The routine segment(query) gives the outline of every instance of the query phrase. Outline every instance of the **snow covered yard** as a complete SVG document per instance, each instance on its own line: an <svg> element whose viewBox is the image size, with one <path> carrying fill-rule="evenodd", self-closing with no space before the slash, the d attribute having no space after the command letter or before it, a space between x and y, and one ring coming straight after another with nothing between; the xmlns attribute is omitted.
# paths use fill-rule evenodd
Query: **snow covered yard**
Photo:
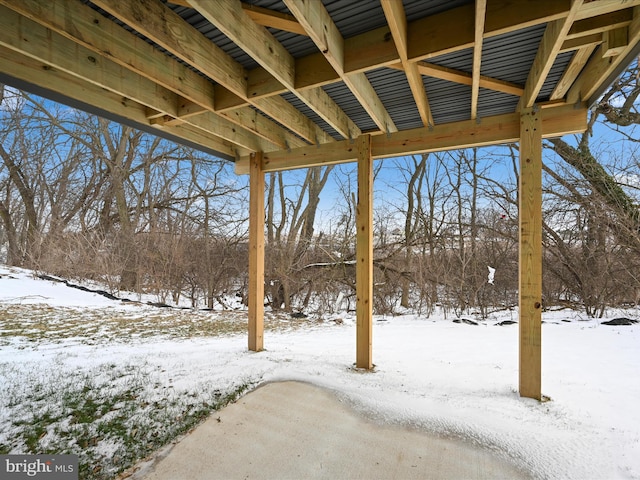
<svg viewBox="0 0 640 480"><path fill-rule="evenodd" d="M504 312L476 325L453 323L451 318L407 316L374 319L374 372L355 371L355 320L345 313L341 322L291 319L284 316L269 316L266 321L265 352L247 352L244 313L197 312L124 304L31 277L25 272L0 267L0 452L5 453L80 453L84 478L113 478L118 472L192 427L218 407L264 381L301 380L329 388L375 421L400 424L458 438L498 451L541 478L640 478L640 325L613 327L568 310L545 313L543 331L543 391L551 400L543 403L518 397L518 325L497 326L500 321L517 319L516 312ZM624 311L625 317L638 318L640 311Z"/></svg>

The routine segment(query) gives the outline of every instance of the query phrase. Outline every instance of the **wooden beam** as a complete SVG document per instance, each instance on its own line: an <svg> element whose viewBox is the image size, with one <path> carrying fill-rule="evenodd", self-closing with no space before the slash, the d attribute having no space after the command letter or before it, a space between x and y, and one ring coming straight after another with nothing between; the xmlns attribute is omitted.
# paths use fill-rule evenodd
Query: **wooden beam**
<svg viewBox="0 0 640 480"><path fill-rule="evenodd" d="M471 115L471 119L473 120L477 118L477 109L479 93L482 50L487 0L476 0L475 5L474 47L473 56L472 79Z"/></svg>
<svg viewBox="0 0 640 480"><path fill-rule="evenodd" d="M346 74L342 77L345 84L350 90L380 130L385 133L397 132L398 130L394 122L367 77L364 73L354 73L350 74Z"/></svg>
<svg viewBox="0 0 640 480"><path fill-rule="evenodd" d="M333 142L334 140L328 133L323 130L315 123L307 117L298 113L300 113L295 107L285 100L279 97L268 97L252 100L254 106L266 114L273 118L287 118L287 127L308 142L314 144ZM242 109L232 109L225 114L232 118L237 111ZM295 141L288 141L289 148L295 148Z"/></svg>
<svg viewBox="0 0 640 480"><path fill-rule="evenodd" d="M416 63L407 62L404 69L412 93L423 124L424 126L429 127L435 125L432 113L426 91L421 74Z"/></svg>
<svg viewBox="0 0 640 480"><path fill-rule="evenodd" d="M298 0L284 0L285 4L297 19L322 53L374 122L382 132L393 132L397 130L393 121L364 73L354 73L346 75L344 69L344 40L339 31L322 2Z"/></svg>
<svg viewBox="0 0 640 480"><path fill-rule="evenodd" d="M324 55L320 51L312 54L296 59L296 79L295 81L297 90L303 90L308 88L321 87L335 83L339 77ZM269 87L265 85L265 92L268 92ZM250 76L250 89L252 86L252 80ZM348 43L348 39L344 42Z"/></svg>
<svg viewBox="0 0 640 480"><path fill-rule="evenodd" d="M473 22L465 19L473 19L473 5L459 7L408 23L407 30L408 57L410 62L432 58L451 52L473 48L474 38ZM526 0L515 2L511 0L488 1L484 39L504 33L566 17L571 5L570 0ZM346 73L365 72L395 64L401 64L401 60L391 35L389 27L385 26L344 40L344 69ZM296 59L296 78L301 80L295 86L300 90L317 87L341 81L341 77L333 69L327 68L329 62L319 63L318 57L324 59L323 55L315 53L308 56ZM260 80L259 91L262 96L282 94L282 84L272 77L267 80L258 74ZM239 99L225 98L225 108L244 106ZM249 74L249 92L254 89L252 83L253 70ZM305 72L304 76L297 75L301 71Z"/></svg>
<svg viewBox="0 0 640 480"><path fill-rule="evenodd" d="M271 122L263 117L256 112L248 108L236 113L239 114L234 118L235 122L230 121L229 116L222 116L209 112L199 115L182 118L177 120L201 129L206 133L215 134L249 150L254 151L263 150L272 151L276 148L287 148L288 144L285 138L280 138L267 135L267 141L262 135L258 135L251 129L261 128L264 121ZM307 144L306 143L294 137L295 144L302 146ZM238 125L243 125L248 128L238 128Z"/></svg>
<svg viewBox="0 0 640 480"><path fill-rule="evenodd" d="M247 88L246 79L246 73L243 67L216 45L201 34L165 5L156 1L151 2L133 1L122 2L118 0L97 0L93 3L130 26L187 63L196 67L197 69L238 95L246 95Z"/></svg>
<svg viewBox="0 0 640 480"><path fill-rule="evenodd" d="M248 346L249 350L258 352L263 350L264 346L264 253L265 246L264 233L264 219L265 213L264 200L265 178L262 168L262 153L258 152L251 155L250 170L250 201L249 224L249 272L248 295Z"/></svg>
<svg viewBox="0 0 640 480"><path fill-rule="evenodd" d="M633 18L633 8L626 8L607 14L598 16L576 21L573 24L567 35L567 40L579 38L595 34L600 34L613 29L629 26Z"/></svg>
<svg viewBox="0 0 640 480"><path fill-rule="evenodd" d="M408 23L407 30L408 57L410 62L431 59L447 53L473 48L474 36L473 5L465 5ZM565 18L570 14L571 0L524 0L516 2L509 0L488 0L484 35L485 39L513 31ZM401 60L394 43L390 41L391 33L389 27L381 27L374 30L345 39L344 48L344 69L346 73L365 72L396 64L401 65ZM296 59L296 71L305 71L304 75L296 86L299 90L318 87L342 80L338 74L317 61L318 53L309 56ZM260 82L259 89L263 96L282 94L282 84L275 79ZM562 49L576 49L586 45L577 39L569 40L563 44ZM610 4L607 8L611 13L628 8L631 4L618 2L616 7ZM225 108L230 108L243 106L241 100L229 98L226 102ZM595 15L592 9L585 19ZM310 68L314 63L318 65L318 69ZM491 88L482 84L481 76L481 88ZM250 79L249 90L253 90ZM253 72L248 72L251 80Z"/></svg>
<svg viewBox="0 0 640 480"><path fill-rule="evenodd" d="M595 49L597 45L589 45L576 51L569 64L566 68L564 74L558 82L550 97L550 100L557 100L563 98L582 70L588 61Z"/></svg>
<svg viewBox="0 0 640 480"><path fill-rule="evenodd" d="M70 40L50 31L38 24L3 6L0 6L0 44L13 50L18 54L25 55L45 63L53 67L124 96L165 114L177 116L178 97L172 92L144 78L140 77L117 64L96 55L92 51L77 45Z"/></svg>
<svg viewBox="0 0 640 480"><path fill-rule="evenodd" d="M356 260L356 320L357 324L356 357L356 367L369 370L373 368L372 355L373 273L373 162L371 154L371 135L363 135L357 139L358 185L358 190L356 210Z"/></svg>
<svg viewBox="0 0 640 480"><path fill-rule="evenodd" d="M408 23L407 28L408 58L412 62L434 58L447 53L473 48L474 36L473 5L465 5ZM489 0L487 4L486 21L484 35L485 39L513 31L565 18L570 14L571 0L524 0L516 2L509 0ZM390 39L390 27L381 27L374 30L345 39L344 50L344 69L346 73L365 72L402 62L394 44ZM312 88L340 81L340 76L323 66L316 69L308 68L309 63L317 62L313 55L296 59L296 71L305 71L304 80L297 84L297 88L302 89ZM262 95L280 95L283 84L272 78L266 82L261 82L260 89ZM610 5L606 8L612 13L629 8L632 4L616 1L617 5ZM243 106L241 102L230 100L226 107ZM593 17L595 12L591 10L584 18ZM569 48L574 49L585 45L580 44ZM303 69L298 65L308 65Z"/></svg>
<svg viewBox="0 0 640 480"><path fill-rule="evenodd" d="M608 31L603 33L603 51L602 56L605 58L619 55L625 51L629 46L628 31L628 27L622 27L617 29Z"/></svg>
<svg viewBox="0 0 640 480"><path fill-rule="evenodd" d="M596 47L602 43L602 34L600 33L593 34L581 37L577 37L572 39L565 40L561 48L559 53L564 53L570 51L578 50L587 47L591 46Z"/></svg>
<svg viewBox="0 0 640 480"><path fill-rule="evenodd" d="M162 113L172 119L178 116L179 97L162 86L125 68L58 34L3 6L0 6L0 44L17 52L43 62L52 67L70 74ZM252 132L239 128L227 119L214 114L210 113L204 115L190 116L181 121L231 142L251 151L265 149L272 150L286 148L285 142L269 143ZM152 124L157 125L163 124L164 117L150 119Z"/></svg>
<svg viewBox="0 0 640 480"><path fill-rule="evenodd" d="M348 138L355 133L359 136L360 130L355 124L329 96L320 87L298 92L295 87L295 62L291 55L266 29L255 24L246 14L240 4L239 0L220 0L214 3L204 0L189 0L193 7L271 74L275 79L286 87L344 137Z"/></svg>
<svg viewBox="0 0 640 480"><path fill-rule="evenodd" d="M134 34L125 30L114 22L108 21L100 13L76 0L52 0L45 2L34 0L2 0L0 2L15 11L90 50L163 86L181 96L209 110L214 109L214 87L212 83L184 65L170 58ZM73 11L73 18L68 17Z"/></svg>
<svg viewBox="0 0 640 480"><path fill-rule="evenodd" d="M97 86L82 79L51 67L47 64L29 57L16 55L14 51L0 46L0 62L2 66L2 72L20 81L31 84L57 95L63 96L80 103L100 110L140 125L149 125L147 114L148 108L131 100ZM239 150L232 144L214 135L206 135L201 131L192 127L184 126L175 126L162 129L172 135L207 149L216 151L231 158L250 153L245 150Z"/></svg>
<svg viewBox="0 0 640 480"><path fill-rule="evenodd" d="M531 108L536 101L538 95L552 67L575 18L584 0L574 0L570 12L565 18L549 22L547 26L526 82L524 93L519 102L518 109Z"/></svg>
<svg viewBox="0 0 640 480"><path fill-rule="evenodd" d="M594 101L597 99L591 98L602 86L605 81L619 68L620 64L631 50L640 40L640 7L634 7L633 12L633 19L628 28L628 40L629 46L623 50L620 54L614 57L603 57L604 50L602 46L596 50L583 70L570 89L566 96L567 102L572 103L580 101Z"/></svg>
<svg viewBox="0 0 640 480"><path fill-rule="evenodd" d="M241 99L243 108L250 104L258 108L248 93L246 79L248 74L242 66L196 30L185 22L162 2L120 2L116 0L96 0L96 4L164 48L171 53L218 83L235 98ZM264 112L272 118L277 118L278 122L293 131L301 125L308 124L309 119L300 112L291 109L291 105L283 98L275 97L267 104L271 107L277 104L280 108ZM288 145L294 145L295 141L290 134L272 122L268 132L280 136ZM136 57L136 52L124 51L118 56L127 62ZM109 23L102 17L98 17L98 23ZM103 48L102 52L109 52L108 43ZM322 134L318 130L314 136L321 139ZM78 0L54 0L74 3ZM251 20L246 18L255 28L259 28ZM124 38L128 33L119 27L122 32ZM189 75L200 76L189 70ZM228 116L233 122L235 116ZM119 45L122 40L116 40ZM6 0L15 2L18 0Z"/></svg>
<svg viewBox="0 0 640 480"><path fill-rule="evenodd" d="M516 142L520 139L519 123L520 119L518 112L482 118L480 122L470 120L437 125L432 128L426 127L403 131L387 135L372 136L371 145L373 159L415 154ZM265 153L263 163L265 172L352 162L357 159L357 149L354 141L345 140L329 144ZM585 105L565 105L546 108L540 114L542 121L542 134L544 138L559 136L566 134L583 132L587 127L587 110ZM236 174L248 174L248 157L244 156L236 162Z"/></svg>
<svg viewBox="0 0 640 480"><path fill-rule="evenodd" d="M581 7L575 20L579 20L594 17L611 13L620 10L633 7L640 6L640 0L599 0L597 1L588 1Z"/></svg>
<svg viewBox="0 0 640 480"><path fill-rule="evenodd" d="M368 71L383 67L391 63L396 63L401 61L395 45L390 34L390 30L388 26L383 26L359 35L345 39L344 68L347 73L364 73Z"/></svg>
<svg viewBox="0 0 640 480"><path fill-rule="evenodd" d="M361 134L361 130L322 88L315 88L299 91L291 91L301 100L344 138L355 138Z"/></svg>
<svg viewBox="0 0 640 480"><path fill-rule="evenodd" d="M407 21L406 16L402 2L381 2L388 24L401 60L401 66L405 73L415 102L419 112L423 125L427 127L435 125L421 75L416 64L408 62L407 43Z"/></svg>
<svg viewBox="0 0 640 480"><path fill-rule="evenodd" d="M472 74L463 71L426 62L415 62L419 72L423 75L441 79L457 83L471 86L473 81ZM521 96L525 88L521 85L481 75L479 78L479 86L483 88L516 96ZM394 64L389 68L402 68L400 64Z"/></svg>
<svg viewBox="0 0 640 480"><path fill-rule="evenodd" d="M86 58L93 58L97 61L116 62L125 73L116 75L119 84L124 85L126 78L131 78L134 73L142 77L137 83L145 82L149 85L156 84L160 87L144 87L150 95L159 88L166 88L176 95L176 104L171 111L163 110L160 117L170 114L175 118L165 120L164 124L180 124L182 120L206 112L214 112L214 85L184 65L165 55L154 47L113 22L108 21L96 11L85 5L79 4L74 0L52 0L44 3L31 0L2 0L0 3L7 6L12 10L85 48ZM271 150L288 145L292 147L297 143L301 146L303 142L274 122L263 116L249 122L244 121L252 110L247 106L234 115L224 116L218 121L225 125L230 121L241 128L229 127L245 135L250 132L270 142L261 144L265 150ZM73 11L73 21L66 16ZM207 122L199 120L201 126Z"/></svg>
<svg viewBox="0 0 640 480"><path fill-rule="evenodd" d="M299 23L294 16L265 8L252 5L246 3L242 3L242 7L250 18L259 25L293 33L304 36L308 36L304 28Z"/></svg>
<svg viewBox="0 0 640 480"><path fill-rule="evenodd" d="M108 21L97 11L75 0L52 0L45 2L34 0L0 0L1 4L90 50L117 63L208 109L214 109L214 84L191 70L186 66L170 58L137 36L125 30L114 22ZM68 17L73 11L73 18Z"/></svg>
<svg viewBox="0 0 640 480"><path fill-rule="evenodd" d="M283 0L285 4L321 52L339 75L344 74L344 40L337 27L326 9L322 3L313 1L309 2L297 0Z"/></svg>
<svg viewBox="0 0 640 480"><path fill-rule="evenodd" d="M206 108L188 99L182 98L178 105L177 118L187 118L195 115L199 115L208 111Z"/></svg>
<svg viewBox="0 0 640 480"><path fill-rule="evenodd" d="M238 46L261 65L275 78L290 90L295 88L294 83L295 66L293 57L266 29L253 22L242 7L239 0L219 0L214 3L204 0L194 0L190 2L194 8Z"/></svg>
<svg viewBox="0 0 640 480"><path fill-rule="evenodd" d="M519 391L521 396L541 400L541 323L542 301L542 131L540 113L531 109L525 109L521 116L520 139L519 209L519 365Z"/></svg>
<svg viewBox="0 0 640 480"><path fill-rule="evenodd" d="M423 18L410 23L408 32L409 56L410 61L424 60L445 54L473 47L475 34L474 5L470 4L445 11L439 14ZM484 38L488 38L531 26L567 17L570 8L571 0L528 0L515 2L506 0L490 1L487 5Z"/></svg>

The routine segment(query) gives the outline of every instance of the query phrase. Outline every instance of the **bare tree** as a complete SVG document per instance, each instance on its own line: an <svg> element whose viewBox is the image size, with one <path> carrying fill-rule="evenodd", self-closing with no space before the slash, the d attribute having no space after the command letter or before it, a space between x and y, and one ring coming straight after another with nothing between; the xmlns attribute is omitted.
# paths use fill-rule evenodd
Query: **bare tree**
<svg viewBox="0 0 640 480"><path fill-rule="evenodd" d="M303 290L305 283L299 275L305 265L305 256L309 251L314 239L314 224L318 209L321 193L327 182L333 167L316 167L307 169L301 182L297 185L286 185L283 173L270 174L268 185L266 214L268 259L265 277L268 283L268 294L272 308L290 310L292 297Z"/></svg>
<svg viewBox="0 0 640 480"><path fill-rule="evenodd" d="M604 116L606 122L623 135L637 142L637 138L629 137L629 132L622 132L620 127L631 127L640 124L640 118L638 98L640 94L640 68L636 60L621 76L602 97L592 110L587 131L579 137L576 145L572 145L561 139L549 139L550 147L568 164L575 168L589 184L593 191L601 197L617 220L611 224L612 231L621 242L640 252L640 237L638 233L640 226L640 212L637 201L631 197L592 152L589 140L593 132L593 127L600 116Z"/></svg>

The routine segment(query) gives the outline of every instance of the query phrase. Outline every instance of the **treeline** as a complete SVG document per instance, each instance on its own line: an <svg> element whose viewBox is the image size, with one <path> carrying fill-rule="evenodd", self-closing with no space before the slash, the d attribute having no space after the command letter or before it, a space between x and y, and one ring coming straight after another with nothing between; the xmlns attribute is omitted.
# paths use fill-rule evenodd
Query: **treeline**
<svg viewBox="0 0 640 480"><path fill-rule="evenodd" d="M186 295L195 306L203 302L211 306L227 290L238 288L235 281L243 275L247 257L242 251L246 234L245 186L229 166L220 160L132 129L4 87L0 107L0 251L5 262L73 279L93 280L106 284L113 293L121 290L152 293L162 301L178 301Z"/></svg>
<svg viewBox="0 0 640 480"><path fill-rule="evenodd" d="M122 291L154 294L159 302L186 302L195 307L230 307L233 298L246 300L248 203L247 179L233 174L233 165L195 151L13 89L0 87L0 261L76 280L96 280L115 293ZM410 310L428 315L438 307L457 316L473 311L484 315L493 310L517 305L518 271L517 144L498 148L464 150L386 160L376 164L375 203L375 312L388 313ZM637 66L631 67L593 110L590 132L578 138L545 142L544 175L544 304L581 306L589 315L602 315L606 307L639 302L640 218L636 196L640 180L636 105L639 92ZM276 309L326 313L355 308L355 172L351 164L269 174L266 183L266 230L265 303ZM605 137L613 143L592 145L592 133L616 124L621 118L628 124Z"/></svg>

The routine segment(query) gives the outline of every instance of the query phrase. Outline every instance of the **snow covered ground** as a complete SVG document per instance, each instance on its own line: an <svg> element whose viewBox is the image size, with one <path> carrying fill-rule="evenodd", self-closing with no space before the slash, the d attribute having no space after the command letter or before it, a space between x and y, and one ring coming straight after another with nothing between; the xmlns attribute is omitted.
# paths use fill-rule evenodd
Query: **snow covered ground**
<svg viewBox="0 0 640 480"><path fill-rule="evenodd" d="M233 390L239 386L279 380L299 380L330 388L360 411L378 421L397 423L467 440L496 450L541 478L585 479L640 478L640 325L611 327L569 309L543 314L543 392L551 401L541 403L518 396L518 325L496 326L501 320L517 320L517 312L503 312L476 326L453 322L451 318L408 316L375 318L373 345L375 372L355 371L355 319L346 313L337 321L292 321L267 317L264 352L249 353L241 313L233 318L240 328L216 335L200 325L224 320L224 314L169 310L122 303L56 283L35 279L27 272L0 266L0 445L10 445L12 453L21 453L25 447L11 443L12 419L23 414L31 394L24 385L43 377L54 382L82 374L112 376L114 370L135 372L139 377L137 395L146 399L145 404L168 398L193 398L208 392ZM18 312L22 325L2 320L2 310ZM639 318L640 310L627 310L609 315ZM64 328L80 312L84 327ZM99 447L105 455L118 447L104 442ZM180 331L171 328L172 315L179 317ZM50 431L38 441L45 443L56 432ZM38 311L38 322L31 321L29 311ZM51 309L46 321L42 320L43 309ZM118 323L104 320L116 316Z"/></svg>

